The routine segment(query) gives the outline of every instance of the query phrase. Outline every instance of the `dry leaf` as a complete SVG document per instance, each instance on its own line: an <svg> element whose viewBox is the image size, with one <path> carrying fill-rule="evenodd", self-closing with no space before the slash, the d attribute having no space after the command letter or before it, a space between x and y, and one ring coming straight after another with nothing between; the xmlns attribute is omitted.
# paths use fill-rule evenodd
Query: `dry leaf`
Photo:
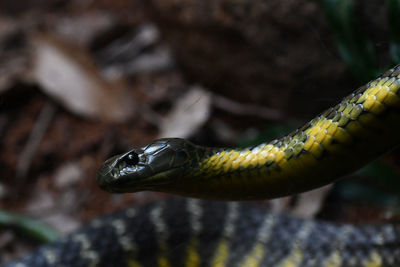
<svg viewBox="0 0 400 267"><path fill-rule="evenodd" d="M57 169L55 174L54 177L55 186L59 189L64 189L67 187L74 185L80 181L83 175L83 171L79 163L75 162L68 162Z"/></svg>
<svg viewBox="0 0 400 267"><path fill-rule="evenodd" d="M48 225L53 229L62 234L67 234L72 232L76 230L81 224L80 222L71 216L69 216L65 214L57 212L53 212L47 216L41 218L42 221Z"/></svg>
<svg viewBox="0 0 400 267"><path fill-rule="evenodd" d="M27 46L25 42L25 35L22 28L21 24L16 20L9 18L0 17L0 93L1 93L9 89L23 74L26 70L27 62Z"/></svg>
<svg viewBox="0 0 400 267"><path fill-rule="evenodd" d="M38 35L33 40L35 51L35 58L33 68L33 75L43 91L56 99L72 112L90 118L103 119L113 121L125 121L132 113L132 102L129 97L122 88L105 80L100 73L84 50L54 36L44 35Z"/></svg>
<svg viewBox="0 0 400 267"><path fill-rule="evenodd" d="M91 12L70 16L59 17L55 22L56 23L54 27L56 32L65 39L70 40L77 44L81 45L85 45L91 42L95 36L102 32L108 30L113 27L117 23L113 16L108 13L97 11L95 12Z"/></svg>
<svg viewBox="0 0 400 267"><path fill-rule="evenodd" d="M28 212L36 216L42 214L46 211L50 210L54 208L56 203L55 198L53 195L45 191L40 191L40 192L37 190L28 204L27 203L26 209Z"/></svg>
<svg viewBox="0 0 400 267"><path fill-rule="evenodd" d="M313 218L321 209L324 203L325 198L330 191L333 185L329 185L313 190L296 195L296 200L293 206L293 196L289 196L271 200L269 202L271 205L271 209L275 212L284 212L289 213L297 217L306 218Z"/></svg>
<svg viewBox="0 0 400 267"><path fill-rule="evenodd" d="M310 218L315 216L320 210L328 193L331 191L332 185L328 185L323 187L307 192L300 194L296 205L291 212L294 216L305 218Z"/></svg>
<svg viewBox="0 0 400 267"><path fill-rule="evenodd" d="M175 105L167 116L163 121L161 127L160 137L175 137L186 138L195 132L206 122L209 117L211 105L211 94L200 87L194 87L182 97L176 101Z"/></svg>

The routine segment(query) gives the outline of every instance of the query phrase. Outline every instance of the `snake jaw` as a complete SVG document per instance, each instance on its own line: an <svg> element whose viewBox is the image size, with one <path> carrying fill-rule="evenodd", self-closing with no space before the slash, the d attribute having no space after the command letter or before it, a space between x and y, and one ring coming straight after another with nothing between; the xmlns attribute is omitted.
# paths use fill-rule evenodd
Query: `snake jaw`
<svg viewBox="0 0 400 267"><path fill-rule="evenodd" d="M172 184L171 177L177 178L182 176L182 166L188 163L189 157L188 153L182 153L181 146L186 146L191 143L181 139L160 139L144 147L133 149L123 154L108 159L99 169L97 176L97 182L100 188L109 192L117 193L130 192L134 192L146 190L154 190Z"/></svg>

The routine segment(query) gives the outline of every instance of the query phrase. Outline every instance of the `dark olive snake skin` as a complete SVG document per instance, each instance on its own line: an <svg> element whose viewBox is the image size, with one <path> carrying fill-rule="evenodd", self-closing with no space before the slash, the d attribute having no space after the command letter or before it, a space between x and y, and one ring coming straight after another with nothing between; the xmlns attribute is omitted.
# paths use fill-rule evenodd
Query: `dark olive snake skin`
<svg viewBox="0 0 400 267"><path fill-rule="evenodd" d="M141 205L104 218L95 220L77 232L56 243L45 247L22 261L8 266L128 266L132 267L151 266L167 267L178 266L194 267L201 266L223 267L246 266L312 267L361 266L369 267L388 266L400 266L400 225L385 224L360 226L340 225L312 220L303 220L270 213L263 208L245 203L230 202L224 203L190 199L157 202ZM362 166L400 143L400 66L396 66L375 80L360 88L339 103L294 132L275 141L244 149L228 149L200 147L181 139L162 139L107 160L99 170L97 180L100 187L111 192L131 192L151 190L203 198L233 200L267 199L306 191L328 183Z"/></svg>
<svg viewBox="0 0 400 267"><path fill-rule="evenodd" d="M191 199L178 199L142 205L93 221L79 231L54 244L44 247L21 262L8 265L16 267L29 266L136 266L157 266L161 267L178 266L192 267L199 266L230 267L243 266L280 266L284 267L301 266L312 267L357 266L400 266L400 225L389 224L369 226L337 225L331 223L297 219L271 213L262 207L246 203L230 202L214 202Z"/></svg>

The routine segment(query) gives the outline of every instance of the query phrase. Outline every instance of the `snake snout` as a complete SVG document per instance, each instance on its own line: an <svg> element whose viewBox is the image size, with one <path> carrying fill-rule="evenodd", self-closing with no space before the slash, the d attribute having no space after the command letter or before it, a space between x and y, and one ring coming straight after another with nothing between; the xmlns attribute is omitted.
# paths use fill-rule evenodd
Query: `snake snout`
<svg viewBox="0 0 400 267"><path fill-rule="evenodd" d="M118 156L115 156L105 161L102 166L98 169L96 179L97 184L98 184L101 189L106 189L110 183L110 182L113 178L113 173L112 173L116 163L116 158L117 160Z"/></svg>

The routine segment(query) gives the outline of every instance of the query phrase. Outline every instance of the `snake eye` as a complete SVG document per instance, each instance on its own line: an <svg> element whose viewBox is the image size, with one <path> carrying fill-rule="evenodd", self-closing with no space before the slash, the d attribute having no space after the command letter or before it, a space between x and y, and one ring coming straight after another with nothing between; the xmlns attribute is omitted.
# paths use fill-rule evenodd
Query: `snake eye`
<svg viewBox="0 0 400 267"><path fill-rule="evenodd" d="M128 154L121 160L128 165L137 165L139 161L139 157L137 153L133 152L132 152Z"/></svg>

